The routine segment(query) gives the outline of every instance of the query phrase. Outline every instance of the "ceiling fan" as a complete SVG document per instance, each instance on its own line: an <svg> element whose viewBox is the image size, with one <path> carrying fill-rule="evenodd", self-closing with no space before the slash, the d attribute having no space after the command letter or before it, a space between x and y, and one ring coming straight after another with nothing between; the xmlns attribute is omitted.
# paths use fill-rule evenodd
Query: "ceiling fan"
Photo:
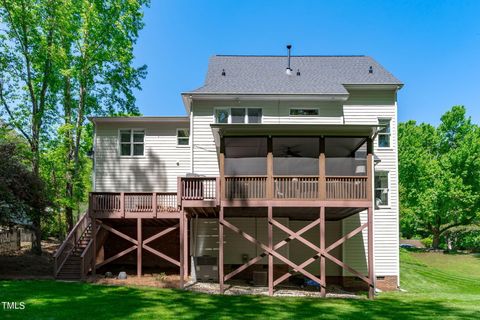
<svg viewBox="0 0 480 320"><path fill-rule="evenodd" d="M296 146L285 146L282 152L282 156L285 157L302 157L299 150L294 150L300 146L298 145L294 145Z"/></svg>

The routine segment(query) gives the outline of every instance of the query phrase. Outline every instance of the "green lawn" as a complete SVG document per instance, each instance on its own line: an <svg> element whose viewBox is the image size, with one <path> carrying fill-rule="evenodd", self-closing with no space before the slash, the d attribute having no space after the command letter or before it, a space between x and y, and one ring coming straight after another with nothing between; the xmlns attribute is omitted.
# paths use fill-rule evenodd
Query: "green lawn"
<svg viewBox="0 0 480 320"><path fill-rule="evenodd" d="M335 319L480 319L480 257L465 255L443 255L427 253L415 253L401 252L402 285L408 292L381 293L374 302L365 299L351 300L307 298L275 298L252 296L230 296L208 295L174 290L147 288L114 287L77 283L69 283L50 281L0 281L0 301L23 301L27 304L25 310L4 311L0 303L0 319L178 319L238 318L243 319L305 319L310 318Z"/></svg>

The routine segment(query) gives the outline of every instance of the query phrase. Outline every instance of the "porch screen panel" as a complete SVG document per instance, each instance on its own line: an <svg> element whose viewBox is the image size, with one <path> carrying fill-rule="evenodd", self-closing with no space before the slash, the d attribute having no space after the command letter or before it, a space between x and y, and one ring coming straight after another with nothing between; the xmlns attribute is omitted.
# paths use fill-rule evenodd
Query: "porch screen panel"
<svg viewBox="0 0 480 320"><path fill-rule="evenodd" d="M256 175L267 175L267 162L266 158L267 154L267 137L225 137L225 175L237 176Z"/></svg>
<svg viewBox="0 0 480 320"><path fill-rule="evenodd" d="M319 172L319 138L301 137L273 137L273 149L274 163L273 167L274 171L274 175L281 176L299 176L303 175L312 176L318 176Z"/></svg>

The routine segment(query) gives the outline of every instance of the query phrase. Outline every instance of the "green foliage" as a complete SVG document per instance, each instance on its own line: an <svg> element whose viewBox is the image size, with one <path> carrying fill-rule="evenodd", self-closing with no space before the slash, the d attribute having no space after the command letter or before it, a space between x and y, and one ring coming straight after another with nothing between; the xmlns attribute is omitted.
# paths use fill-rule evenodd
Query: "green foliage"
<svg viewBox="0 0 480 320"><path fill-rule="evenodd" d="M105 1L75 0L56 1L48 0L1 0L0 7L0 114L7 124L23 135L29 150L27 159L31 162L32 172L44 181L47 198L51 200L51 206L33 221L40 236L40 216L43 221L43 229L50 234L66 234L65 219L68 229L74 224L74 211L78 211L86 200L90 185L91 161L87 155L93 144L93 129L91 124L85 124L88 115L138 114L133 90L140 89L140 81L146 74L146 66L135 68L133 64L133 48L143 23L143 7L150 5L148 0L109 0Z"/></svg>
<svg viewBox="0 0 480 320"><path fill-rule="evenodd" d="M414 235L427 236L432 236L433 241L432 245L437 248L445 232L455 227L472 224L480 219L480 130L466 115L466 109L462 106L456 106L442 116L440 125L436 128L428 124L417 125L414 120L399 124L399 182L401 206L400 205L402 235L409 237Z"/></svg>
<svg viewBox="0 0 480 320"><path fill-rule="evenodd" d="M433 239L432 236L430 236L421 240L422 244L427 248L431 248L433 243Z"/></svg>

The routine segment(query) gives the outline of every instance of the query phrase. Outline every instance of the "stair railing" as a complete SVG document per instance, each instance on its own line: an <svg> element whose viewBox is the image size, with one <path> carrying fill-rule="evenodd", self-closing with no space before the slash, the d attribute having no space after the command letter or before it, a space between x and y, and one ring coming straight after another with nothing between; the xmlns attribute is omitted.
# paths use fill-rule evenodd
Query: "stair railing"
<svg viewBox="0 0 480 320"><path fill-rule="evenodd" d="M94 267L92 264L93 258L93 257L96 253L93 247L93 238L97 236L97 233L101 230L101 226L97 226L97 230L95 231L92 230L92 236L84 250L81 255L81 277L83 280L88 273L90 269Z"/></svg>
<svg viewBox="0 0 480 320"><path fill-rule="evenodd" d="M86 211L79 219L73 228L69 233L64 241L54 254L54 274L56 278L62 267L68 258L70 254L75 247L78 241L84 232L88 227L90 223L90 217Z"/></svg>

